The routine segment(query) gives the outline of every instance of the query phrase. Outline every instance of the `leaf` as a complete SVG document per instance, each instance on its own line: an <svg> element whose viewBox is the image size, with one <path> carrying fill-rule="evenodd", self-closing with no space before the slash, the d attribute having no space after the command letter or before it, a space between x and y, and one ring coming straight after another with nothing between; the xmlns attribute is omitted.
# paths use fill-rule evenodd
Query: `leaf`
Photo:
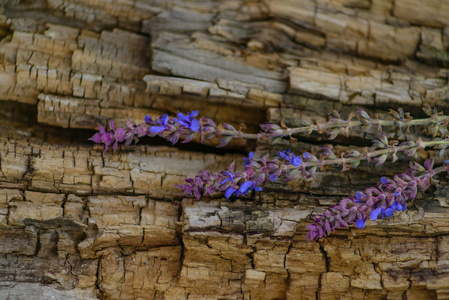
<svg viewBox="0 0 449 300"><path fill-rule="evenodd" d="M270 143L275 144L279 143L282 139L281 137L277 137L271 140L273 141Z"/></svg>
<svg viewBox="0 0 449 300"><path fill-rule="evenodd" d="M327 157L332 160L333 159L337 158L336 157L332 150L330 148L326 147L323 147L321 148L322 152L321 157Z"/></svg>
<svg viewBox="0 0 449 300"><path fill-rule="evenodd" d="M221 123L223 124L219 124L221 125L226 129L232 131L236 131L236 129L231 125L227 123Z"/></svg>
<svg viewBox="0 0 449 300"><path fill-rule="evenodd" d="M393 153L392 157L392 161L393 163L397 161L398 159L398 157L396 153Z"/></svg>
<svg viewBox="0 0 449 300"><path fill-rule="evenodd" d="M351 164L351 168L353 168L353 169L358 167L360 165L361 161L362 160L358 160L352 163Z"/></svg>
<svg viewBox="0 0 449 300"><path fill-rule="evenodd" d="M427 103L424 103L423 107L422 108L426 115L431 116L432 114L432 110L431 106Z"/></svg>
<svg viewBox="0 0 449 300"><path fill-rule="evenodd" d="M339 111L333 110L329 113L329 117L332 118L334 118L340 120L341 120L341 117L339 113L337 112Z"/></svg>
<svg viewBox="0 0 449 300"><path fill-rule="evenodd" d="M374 159L377 163L376 162L376 166L379 166L385 163L386 159L388 158L388 154L382 154L382 155Z"/></svg>
<svg viewBox="0 0 449 300"><path fill-rule="evenodd" d="M300 126L305 127L312 125L307 121L305 119L299 118L299 122Z"/></svg>
<svg viewBox="0 0 449 300"><path fill-rule="evenodd" d="M309 129L301 133L301 135L305 136L310 135L313 133L314 129L312 128Z"/></svg>
<svg viewBox="0 0 449 300"><path fill-rule="evenodd" d="M394 109L389 109L389 114L391 114L396 120L400 120L401 119L397 111L393 110Z"/></svg>
<svg viewBox="0 0 449 300"><path fill-rule="evenodd" d="M226 146L232 139L232 136L227 136L225 137L219 138L220 144L216 147L219 148Z"/></svg>
<svg viewBox="0 0 449 300"><path fill-rule="evenodd" d="M338 135L340 132L340 128L335 128L333 129L329 132L327 133L329 134L328 139L331 140L335 139Z"/></svg>
<svg viewBox="0 0 449 300"><path fill-rule="evenodd" d="M410 148L412 149L407 149L403 151L404 153L405 154L409 157L411 157L416 153L417 149L415 148Z"/></svg>
<svg viewBox="0 0 449 300"><path fill-rule="evenodd" d="M376 136L376 138L380 141L385 145L388 145L388 139L386 135L386 134L383 131L379 132Z"/></svg>
<svg viewBox="0 0 449 300"><path fill-rule="evenodd" d="M371 119L368 113L364 110L360 108L356 111L358 112L358 117L359 121L363 124L365 124L369 123Z"/></svg>
<svg viewBox="0 0 449 300"><path fill-rule="evenodd" d="M373 140L372 142L374 147L378 149L383 149L387 146L380 141L378 140Z"/></svg>

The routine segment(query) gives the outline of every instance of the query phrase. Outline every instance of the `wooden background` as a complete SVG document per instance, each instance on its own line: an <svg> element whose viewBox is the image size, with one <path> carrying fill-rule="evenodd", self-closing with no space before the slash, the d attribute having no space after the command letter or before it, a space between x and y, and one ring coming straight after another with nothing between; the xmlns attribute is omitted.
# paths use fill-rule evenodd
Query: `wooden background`
<svg viewBox="0 0 449 300"><path fill-rule="evenodd" d="M174 147L159 139L144 139L136 146L121 147L117 153L107 152L87 140L101 124L113 118L123 125L128 117L139 123L144 116L195 110L219 122L248 125L248 132L257 132L259 123L269 120L294 125L301 118L323 122L333 108L345 115L361 106L370 112L386 116L389 108L401 107L420 117L424 102L443 110L449 106L449 1L445 0L229 0L164 1L160 0L0 0L0 101L0 158L0 299L436 299L449 299L449 186L445 180L425 194L408 211L387 220L368 223L364 231L354 228L340 230L320 243L307 243L303 237L311 216L348 195L378 182L381 176L392 176L407 169L408 159L378 168L364 162L357 170L342 173L336 168L321 172L311 180L295 180L289 184L271 183L262 192L232 202L220 197L195 201L184 197L174 185L202 170L221 171L235 159L239 163L249 150L275 155L281 149L316 152L328 139L314 135L290 146L287 140L274 147L261 142L242 145L237 141L224 150L193 143ZM369 145L374 132L353 131L349 137L338 138L332 145L337 151ZM432 151L419 153L418 161L434 155Z"/></svg>

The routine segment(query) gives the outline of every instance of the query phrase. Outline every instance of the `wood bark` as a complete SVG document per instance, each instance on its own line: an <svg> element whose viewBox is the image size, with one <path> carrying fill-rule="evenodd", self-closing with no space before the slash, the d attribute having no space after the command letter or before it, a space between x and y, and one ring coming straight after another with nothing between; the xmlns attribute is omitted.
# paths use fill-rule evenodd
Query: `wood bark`
<svg viewBox="0 0 449 300"><path fill-rule="evenodd" d="M259 123L269 121L295 125L300 118L324 123L331 109L346 115L360 107L386 117L390 108L402 107L418 116L424 103L447 111L449 95L449 0L281 0L249 1L70 0L0 1L0 221L0 223L0 299L426 299L449 299L449 185L445 179L407 210L391 219L368 223L366 229L344 228L316 243L305 242L305 228L313 215L351 194L377 183L381 176L392 176L407 169L407 159L380 168L364 162L357 170L342 173L337 167L322 171L312 179L268 184L263 192L229 202L220 197L197 200L186 198L173 186L203 170L217 171L226 169L233 160L241 162L246 152L254 148L257 156L292 147L296 153L316 152L330 140L316 134L295 144L232 143L225 151L198 144L173 147L159 139L143 139L137 146L121 146L115 154L87 141L99 126L113 119L123 126L128 118L139 123L145 116L196 110L217 122L246 123L248 132L257 132ZM338 153L353 145L360 148L369 145L376 132L358 130L332 143ZM430 151L418 153L418 161L436 154Z"/></svg>

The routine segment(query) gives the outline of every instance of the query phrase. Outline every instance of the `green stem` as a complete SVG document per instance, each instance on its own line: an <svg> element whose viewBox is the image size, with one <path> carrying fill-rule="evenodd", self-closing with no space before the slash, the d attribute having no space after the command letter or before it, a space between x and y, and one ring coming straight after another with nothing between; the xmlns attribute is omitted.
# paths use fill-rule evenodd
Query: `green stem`
<svg viewBox="0 0 449 300"><path fill-rule="evenodd" d="M394 154L396 153L414 149L418 150L436 146L441 145L449 145L449 140L425 141L419 140L413 145L393 146L389 146L386 148L364 153L357 157L342 158L334 159L330 159L320 160L312 162L305 162L301 165L305 168L325 165L342 164L340 165L349 164L357 161L364 160L369 160L380 156L386 154ZM291 170L292 169L297 167L290 166Z"/></svg>
<svg viewBox="0 0 449 300"><path fill-rule="evenodd" d="M312 125L300 127L279 129L275 137L284 137L289 136L292 134L298 134L316 131L320 133L329 130L337 128L341 129L363 127L363 126L378 127L391 127L396 126L400 128L415 126L420 126L434 124L443 124L449 121L449 116L431 116L433 117L422 119L418 119L406 121L373 119L364 123L360 121L352 121L330 122L323 124ZM253 139L260 140L266 135L263 131L256 134L244 133L240 131L226 130L222 130L220 133L227 136L231 136L234 138Z"/></svg>

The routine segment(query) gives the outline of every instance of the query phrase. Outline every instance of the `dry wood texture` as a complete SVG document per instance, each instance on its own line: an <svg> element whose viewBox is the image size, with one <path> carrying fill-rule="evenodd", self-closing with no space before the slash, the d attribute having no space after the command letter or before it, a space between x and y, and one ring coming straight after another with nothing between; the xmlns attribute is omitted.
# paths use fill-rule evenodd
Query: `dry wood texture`
<svg viewBox="0 0 449 300"><path fill-rule="evenodd" d="M365 229L340 230L320 243L306 243L304 228L311 216L349 194L376 183L382 175L391 176L406 169L407 161L379 168L366 163L353 172L342 173L336 168L321 172L312 180L294 181L288 184L272 183L260 194L231 202L221 198L199 200L185 199L175 185L203 170L222 171L234 159L240 162L244 151L255 147L257 155L292 147L298 152L317 151L324 140L316 135L291 146L286 141L274 147L261 142L244 146L234 142L226 153L207 146L173 147L158 140L144 139L139 146L121 147L117 153L107 152L87 141L100 123L113 119L124 125L128 117L137 122L147 114L196 110L219 122L246 123L249 132L256 132L260 123L268 120L293 124L301 118L323 122L332 109L346 113L360 106L385 116L389 108L403 107L417 114L424 103L446 110L449 106L449 0L268 0L264 1L234 0L230 1L92 0L0 0L0 193L0 299L394 299L449 299L449 185L443 181L406 212L386 221L370 222ZM347 149L348 144L369 145L370 132L353 131L349 138L338 138L332 147L338 150ZM433 153L420 153L422 160Z"/></svg>

